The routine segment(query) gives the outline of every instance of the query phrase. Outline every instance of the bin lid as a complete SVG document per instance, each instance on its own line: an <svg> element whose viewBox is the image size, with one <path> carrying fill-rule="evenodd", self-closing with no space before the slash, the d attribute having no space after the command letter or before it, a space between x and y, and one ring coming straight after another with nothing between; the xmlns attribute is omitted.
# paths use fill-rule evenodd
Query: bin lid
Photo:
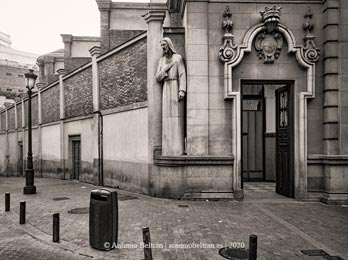
<svg viewBox="0 0 348 260"><path fill-rule="evenodd" d="M107 189L95 189L91 191L91 194L99 195L104 196L110 196L110 194L114 191Z"/></svg>

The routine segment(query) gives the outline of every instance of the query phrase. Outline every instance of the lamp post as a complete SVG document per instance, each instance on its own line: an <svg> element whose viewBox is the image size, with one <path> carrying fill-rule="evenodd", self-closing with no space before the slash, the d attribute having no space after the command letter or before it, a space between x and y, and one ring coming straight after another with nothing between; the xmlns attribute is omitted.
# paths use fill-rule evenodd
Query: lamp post
<svg viewBox="0 0 348 260"><path fill-rule="evenodd" d="M31 108L31 99L32 91L35 85L35 82L37 77L38 76L33 73L33 70L29 70L29 73L26 73L25 76L27 84L26 86L28 90L28 154L27 159L26 180L26 185L24 188L23 193L26 194L35 194L36 192L36 188L34 185L34 171L33 166L32 145L32 129Z"/></svg>

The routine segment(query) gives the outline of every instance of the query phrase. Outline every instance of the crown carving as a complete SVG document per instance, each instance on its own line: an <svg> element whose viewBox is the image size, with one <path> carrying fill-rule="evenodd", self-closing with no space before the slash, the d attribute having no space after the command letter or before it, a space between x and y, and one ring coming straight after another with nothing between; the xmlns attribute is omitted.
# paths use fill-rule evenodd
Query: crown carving
<svg viewBox="0 0 348 260"><path fill-rule="evenodd" d="M260 12L261 16L262 16L262 20L267 27L269 33L272 33L280 21L281 11L282 7L277 7L274 5L273 7L269 8L270 7L265 7L265 10Z"/></svg>

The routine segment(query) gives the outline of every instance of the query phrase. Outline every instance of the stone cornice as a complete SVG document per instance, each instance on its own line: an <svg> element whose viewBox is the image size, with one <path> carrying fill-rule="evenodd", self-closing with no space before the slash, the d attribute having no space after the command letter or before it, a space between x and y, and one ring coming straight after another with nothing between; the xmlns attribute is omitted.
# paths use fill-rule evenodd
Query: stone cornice
<svg viewBox="0 0 348 260"><path fill-rule="evenodd" d="M225 155L219 156L208 155L194 156L190 155L174 156L165 156L161 155L161 148L157 147L154 152L154 164L158 166L177 167L187 166L194 165L200 165L204 166L211 165L211 166L216 165L233 165L234 157L233 155L229 156Z"/></svg>
<svg viewBox="0 0 348 260"><path fill-rule="evenodd" d="M36 83L36 86L38 90L40 90L46 86L46 83L42 82L38 82L40 83Z"/></svg>
<svg viewBox="0 0 348 260"><path fill-rule="evenodd" d="M107 11L111 9L112 1L110 0L96 0L97 6L98 4L98 9L101 11Z"/></svg>
<svg viewBox="0 0 348 260"><path fill-rule="evenodd" d="M151 22L152 21L161 21L163 22L165 17L166 11L167 10L149 10L143 17L147 23Z"/></svg>
<svg viewBox="0 0 348 260"><path fill-rule="evenodd" d="M64 69L60 69L58 70L57 71L58 75L64 75L68 74L68 70Z"/></svg>
<svg viewBox="0 0 348 260"><path fill-rule="evenodd" d="M89 51L91 56L98 55L100 55L101 51L101 47L97 46L93 46Z"/></svg>
<svg viewBox="0 0 348 260"><path fill-rule="evenodd" d="M201 2L220 3L252 3L269 4L273 4L276 2L272 0L209 0L167 0L167 4L169 12L180 12L182 16L183 16L185 8L187 2ZM322 4L326 2L326 0L278 0L276 4L287 4L285 3L294 4Z"/></svg>
<svg viewBox="0 0 348 260"><path fill-rule="evenodd" d="M311 154L313 155L308 155L308 164L321 164L340 165L348 165L348 155L334 155L316 154Z"/></svg>
<svg viewBox="0 0 348 260"><path fill-rule="evenodd" d="M61 34L62 39L63 43L71 43L73 38L74 37L70 34Z"/></svg>

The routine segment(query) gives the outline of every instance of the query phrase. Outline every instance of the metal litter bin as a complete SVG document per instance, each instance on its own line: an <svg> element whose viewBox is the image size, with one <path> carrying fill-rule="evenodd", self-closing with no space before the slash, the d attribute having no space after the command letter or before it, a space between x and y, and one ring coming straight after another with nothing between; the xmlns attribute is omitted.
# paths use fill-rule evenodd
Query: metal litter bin
<svg viewBox="0 0 348 260"><path fill-rule="evenodd" d="M91 191L90 205L89 220L89 234L90 246L96 249L103 250L110 250L114 247L112 246L117 244L118 234L118 207L117 192L107 189L97 189Z"/></svg>

